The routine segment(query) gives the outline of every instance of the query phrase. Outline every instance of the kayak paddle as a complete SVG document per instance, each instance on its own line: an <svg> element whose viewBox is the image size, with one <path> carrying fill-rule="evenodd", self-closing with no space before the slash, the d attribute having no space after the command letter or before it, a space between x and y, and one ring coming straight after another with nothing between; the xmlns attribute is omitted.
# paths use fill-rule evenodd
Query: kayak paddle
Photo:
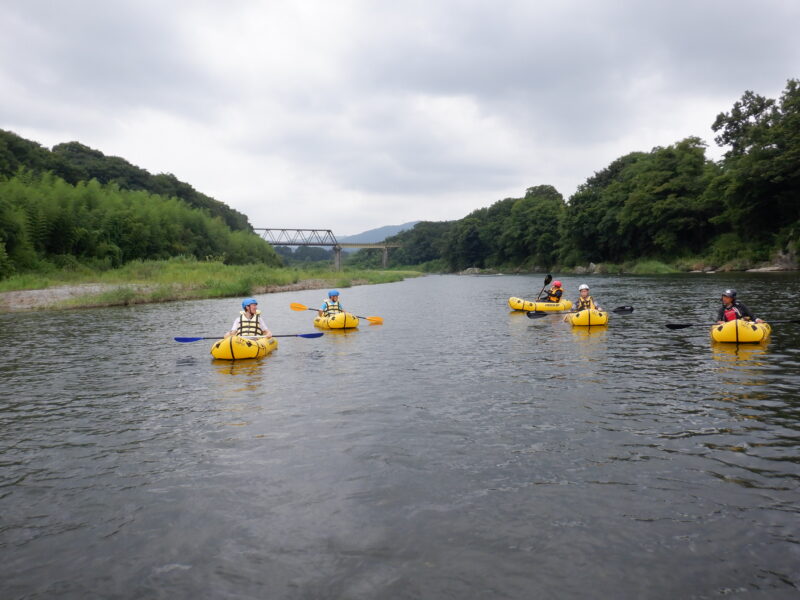
<svg viewBox="0 0 800 600"><path fill-rule="evenodd" d="M568 314L574 311L551 311L547 312L543 311L529 311L525 314L529 317L527 318L536 319L541 318L549 315L558 314ZM620 314L631 314L634 310L634 306L620 306L608 312Z"/></svg>
<svg viewBox="0 0 800 600"><path fill-rule="evenodd" d="M710 327L717 324L716 322L714 323L667 323L666 327L674 330L679 329L683 329L694 326L703 326ZM770 324L787 324L789 323L800 324L800 320L783 320L779 321L765 321L765 323ZM749 321L747 322L756 323L753 321Z"/></svg>
<svg viewBox="0 0 800 600"><path fill-rule="evenodd" d="M227 339L223 337L175 337L174 340L183 343L189 343L204 340L214 340ZM321 332L315 332L317 333L299 334L288 334L274 335L271 337L289 337L312 338L318 338L325 334ZM248 339L258 339L258 337L253 337L255 338L248 337ZM246 337L245 335L240 337Z"/></svg>
<svg viewBox="0 0 800 600"><path fill-rule="evenodd" d="M373 324L383 324L383 318L376 316L370 316L366 317L358 315L355 315L357 318L366 320ZM290 303L290 308L295 311L302 311L306 310L317 311L318 309L308 307L302 304L298 303Z"/></svg>
<svg viewBox="0 0 800 600"><path fill-rule="evenodd" d="M611 312L618 314L629 314L635 311L633 306L619 306L621 307L614 308Z"/></svg>
<svg viewBox="0 0 800 600"><path fill-rule="evenodd" d="M545 278L543 286L539 293L537 294L536 298L540 298L542 293L545 288L552 280L552 275L548 273Z"/></svg>

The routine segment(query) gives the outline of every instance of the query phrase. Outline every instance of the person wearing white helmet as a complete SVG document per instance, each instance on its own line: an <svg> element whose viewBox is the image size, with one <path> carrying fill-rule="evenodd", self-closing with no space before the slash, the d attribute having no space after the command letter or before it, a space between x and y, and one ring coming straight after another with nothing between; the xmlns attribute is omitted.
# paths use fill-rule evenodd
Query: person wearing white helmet
<svg viewBox="0 0 800 600"><path fill-rule="evenodd" d="M573 310L577 312L578 311L588 309L603 310L595 301L589 293L590 290L588 284L581 284L579 287L579 296L574 304Z"/></svg>
<svg viewBox="0 0 800 600"><path fill-rule="evenodd" d="M721 297L722 306L719 308L717 316L717 323L722 324L727 321L737 320L735 319L753 320L758 323L763 323L763 320L755 317L748 307L737 299L737 290L730 288L723 291Z"/></svg>
<svg viewBox="0 0 800 600"><path fill-rule="evenodd" d="M258 305L257 301L253 298L245 298L241 304L243 309L240 314L234 321L229 332L225 334L225 338L235 335L250 337L263 337L270 338L273 336L261 317L261 311L257 309Z"/></svg>

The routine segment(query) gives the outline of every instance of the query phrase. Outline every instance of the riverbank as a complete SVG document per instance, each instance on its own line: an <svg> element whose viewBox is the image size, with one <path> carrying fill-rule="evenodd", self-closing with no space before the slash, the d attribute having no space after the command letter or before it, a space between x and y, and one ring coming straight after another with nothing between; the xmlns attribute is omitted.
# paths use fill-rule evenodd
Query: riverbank
<svg viewBox="0 0 800 600"><path fill-rule="evenodd" d="M721 264L716 264L699 260L682 260L672 263L667 263L656 260L644 260L621 263L591 263L587 265L570 267L556 266L550 268L538 267L509 266L492 268L469 268L457 273L461 275L487 275L504 273L515 274L550 272L575 275L597 274L608 275L647 275L689 273L744 272L780 272L800 270L800 266L796 254L779 254L773 261L765 263L738 262Z"/></svg>
<svg viewBox="0 0 800 600"><path fill-rule="evenodd" d="M202 262L189 259L172 259L165 261L150 261L130 263L121 268L103 272L73 271L18 275L0 282L0 312L15 312L45 309L52 310L100 307L227 297L246 296L287 291L346 287L399 281L423 274L415 271L346 270L339 272L318 269L272 268L259 265L231 266L216 262Z"/></svg>

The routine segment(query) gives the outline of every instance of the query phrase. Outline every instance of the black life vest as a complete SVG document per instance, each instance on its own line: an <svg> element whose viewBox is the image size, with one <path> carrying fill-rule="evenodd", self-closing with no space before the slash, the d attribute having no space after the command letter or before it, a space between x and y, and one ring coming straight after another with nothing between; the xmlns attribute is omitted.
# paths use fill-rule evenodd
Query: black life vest
<svg viewBox="0 0 800 600"><path fill-rule="evenodd" d="M240 311L239 325L238 330L238 335L243 336L260 336L264 333L260 326L260 321L259 317L262 311L257 310L254 316L250 319L244 311Z"/></svg>

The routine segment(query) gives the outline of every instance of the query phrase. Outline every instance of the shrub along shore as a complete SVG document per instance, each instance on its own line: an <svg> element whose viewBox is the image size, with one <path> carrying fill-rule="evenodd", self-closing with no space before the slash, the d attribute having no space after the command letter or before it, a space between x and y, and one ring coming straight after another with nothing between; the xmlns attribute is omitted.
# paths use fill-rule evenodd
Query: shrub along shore
<svg viewBox="0 0 800 600"><path fill-rule="evenodd" d="M87 308L185 300L245 296L282 291L332 287L345 288L355 285L389 283L421 275L418 271L389 271L352 269L336 272L323 267L302 269L275 267L257 264L245 265L226 265L220 262L202 261L182 257L155 261L134 261L116 269L98 271L80 267L75 269L15 275L0 282L0 312L49 309Z"/></svg>

